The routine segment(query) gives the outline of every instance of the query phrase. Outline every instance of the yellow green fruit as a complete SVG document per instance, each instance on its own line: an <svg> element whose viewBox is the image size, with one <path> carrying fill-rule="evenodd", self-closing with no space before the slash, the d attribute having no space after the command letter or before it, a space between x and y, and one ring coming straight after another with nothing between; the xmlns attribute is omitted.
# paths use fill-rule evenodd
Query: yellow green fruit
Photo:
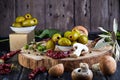
<svg viewBox="0 0 120 80"><path fill-rule="evenodd" d="M14 27L22 27L21 23L15 22L11 25Z"/></svg>
<svg viewBox="0 0 120 80"><path fill-rule="evenodd" d="M57 33L55 33L52 37L52 39L55 43L59 41L58 40L62 37L61 34Z"/></svg>
<svg viewBox="0 0 120 80"><path fill-rule="evenodd" d="M83 44L87 44L88 42L88 37L86 35L82 35L78 38L78 42Z"/></svg>
<svg viewBox="0 0 120 80"><path fill-rule="evenodd" d="M71 32L72 31L67 31L64 33L64 37L68 38L68 36Z"/></svg>
<svg viewBox="0 0 120 80"><path fill-rule="evenodd" d="M22 16L18 16L15 21L16 22L22 22L26 19Z"/></svg>
<svg viewBox="0 0 120 80"><path fill-rule="evenodd" d="M33 20L35 26L36 25L38 24L38 20L35 18L31 19Z"/></svg>
<svg viewBox="0 0 120 80"><path fill-rule="evenodd" d="M24 17L26 18L24 19L32 19L32 15L28 13L27 14L26 13Z"/></svg>
<svg viewBox="0 0 120 80"><path fill-rule="evenodd" d="M54 50L55 46L55 44L53 40L48 40L46 44L46 49L50 49Z"/></svg>
<svg viewBox="0 0 120 80"><path fill-rule="evenodd" d="M59 39L58 44L61 46L71 46L71 44L72 44L70 40L64 37L63 37Z"/></svg>
<svg viewBox="0 0 120 80"><path fill-rule="evenodd" d="M77 41L73 41L72 44L73 46L76 42L77 44Z"/></svg>
<svg viewBox="0 0 120 80"><path fill-rule="evenodd" d="M74 31L80 34L82 33L77 29L72 29L72 33Z"/></svg>
<svg viewBox="0 0 120 80"><path fill-rule="evenodd" d="M33 20L31 19L30 19L23 21L22 24L23 27L26 27L29 26L27 27L32 26L35 24Z"/></svg>
<svg viewBox="0 0 120 80"><path fill-rule="evenodd" d="M73 31L68 35L68 39L72 41L74 41L78 39L80 35L78 32L74 31Z"/></svg>

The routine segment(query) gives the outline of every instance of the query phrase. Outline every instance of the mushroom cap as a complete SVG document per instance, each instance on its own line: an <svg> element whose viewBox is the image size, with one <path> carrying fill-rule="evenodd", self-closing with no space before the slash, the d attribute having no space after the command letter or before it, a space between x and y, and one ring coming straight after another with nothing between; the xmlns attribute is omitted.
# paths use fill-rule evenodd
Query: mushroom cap
<svg viewBox="0 0 120 80"><path fill-rule="evenodd" d="M93 76L93 74L91 70L85 71L87 72L82 72L81 68L77 68L73 70L71 74L72 80L92 80Z"/></svg>
<svg viewBox="0 0 120 80"><path fill-rule="evenodd" d="M49 74L49 75L57 77L57 76L61 76L64 72L64 67L62 63L60 64L58 64L51 67L48 72Z"/></svg>
<svg viewBox="0 0 120 80"><path fill-rule="evenodd" d="M104 56L100 62L100 69L104 75L110 75L115 73L117 65L116 62L112 56Z"/></svg>
<svg viewBox="0 0 120 80"><path fill-rule="evenodd" d="M82 32L84 34L88 36L88 32L87 28L84 27L84 26L78 25L80 26L76 26L71 30L74 31L76 29L80 31L80 34Z"/></svg>

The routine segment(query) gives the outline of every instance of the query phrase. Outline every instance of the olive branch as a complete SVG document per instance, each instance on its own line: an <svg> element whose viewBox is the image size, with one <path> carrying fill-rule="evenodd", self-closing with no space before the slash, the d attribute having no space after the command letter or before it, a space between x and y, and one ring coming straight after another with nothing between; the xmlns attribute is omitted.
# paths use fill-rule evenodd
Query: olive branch
<svg viewBox="0 0 120 80"><path fill-rule="evenodd" d="M97 36L100 36L98 37L102 37L101 38L96 44L94 47L94 49L97 49L103 47L107 45L112 45L112 49L113 55L116 61L118 61L120 58L120 47L117 41L117 36L118 24L116 19L114 19L113 24L113 30L114 31L110 32L106 30L101 27L98 27L98 29L99 29L104 33ZM106 40L107 38L107 42Z"/></svg>
<svg viewBox="0 0 120 80"><path fill-rule="evenodd" d="M1 40L0 41L1 42L8 41L10 39L3 39Z"/></svg>

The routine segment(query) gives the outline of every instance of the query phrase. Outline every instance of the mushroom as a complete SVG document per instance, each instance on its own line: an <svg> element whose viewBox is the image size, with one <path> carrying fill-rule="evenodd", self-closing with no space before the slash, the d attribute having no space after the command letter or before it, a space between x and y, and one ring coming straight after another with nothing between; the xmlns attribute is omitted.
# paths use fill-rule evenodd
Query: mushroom
<svg viewBox="0 0 120 80"><path fill-rule="evenodd" d="M62 63L55 65L50 68L48 72L49 74L49 75L57 77L57 76L61 76L64 72L64 67Z"/></svg>
<svg viewBox="0 0 120 80"><path fill-rule="evenodd" d="M87 63L80 63L80 68L77 68L73 70L71 74L72 80L92 80L93 76L93 74L91 70L90 71L89 67Z"/></svg>
<svg viewBox="0 0 120 80"><path fill-rule="evenodd" d="M80 33L81 35L81 33L88 36L88 31L84 26L78 25L80 26L76 26L71 30L74 31L78 30Z"/></svg>
<svg viewBox="0 0 120 80"><path fill-rule="evenodd" d="M100 62L100 68L101 72L105 75L111 75L115 73L117 65L115 59L111 56L104 56Z"/></svg>
<svg viewBox="0 0 120 80"><path fill-rule="evenodd" d="M75 56L80 56L82 51L85 50L83 51L88 52L88 47L86 45L79 43L75 43L73 46L73 51L74 49L73 54L77 55Z"/></svg>

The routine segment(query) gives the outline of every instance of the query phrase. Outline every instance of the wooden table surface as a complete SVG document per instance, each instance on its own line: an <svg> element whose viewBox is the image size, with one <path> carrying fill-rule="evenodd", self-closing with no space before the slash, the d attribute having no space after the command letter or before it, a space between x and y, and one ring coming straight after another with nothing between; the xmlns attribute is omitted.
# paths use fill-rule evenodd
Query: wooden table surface
<svg viewBox="0 0 120 80"><path fill-rule="evenodd" d="M0 80L29 80L28 77L28 75L32 70L25 68L20 65L19 64L17 61L12 61L12 57L11 59L6 62L9 63L13 63L18 67L16 69L12 70L13 71L6 75L0 75ZM118 62L117 66L117 70L114 74L109 76L105 76L99 71L93 71L94 77L93 75L93 80L120 80L120 62ZM58 77L53 77L48 74L47 71L45 73L41 73L37 74L35 78L32 80L71 80L71 73L69 72L64 72L64 74L62 76Z"/></svg>
<svg viewBox="0 0 120 80"><path fill-rule="evenodd" d="M8 63L12 63L16 65L17 67L16 69L12 70L13 71L8 74L6 75L0 75L0 80L29 80L28 77L28 75L32 70L25 68L20 65L19 64L16 57L18 56L16 55L14 56L5 62ZM117 64L117 69L115 73L113 75L105 76L99 71L93 71L93 76L94 74L93 79L94 80L120 80L120 60ZM64 72L64 74L62 76L58 77L53 77L48 74L47 71L44 73L40 73L36 75L35 79L32 80L71 80L71 73L69 72ZM3 54L9 52L9 42L4 42L0 43L0 56L5 55ZM94 35L93 39L95 37ZM92 35L91 38L92 40Z"/></svg>

